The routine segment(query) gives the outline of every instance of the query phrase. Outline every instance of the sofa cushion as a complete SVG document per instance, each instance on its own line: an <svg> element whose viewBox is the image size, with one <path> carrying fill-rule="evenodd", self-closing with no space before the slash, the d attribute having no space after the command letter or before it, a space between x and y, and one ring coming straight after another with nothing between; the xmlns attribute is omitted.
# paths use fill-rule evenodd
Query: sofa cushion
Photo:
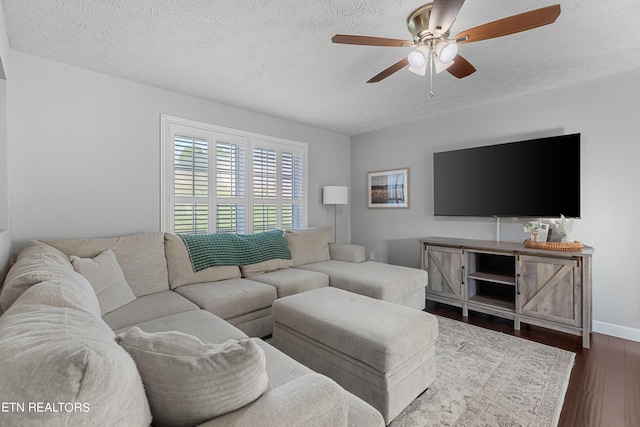
<svg viewBox="0 0 640 427"><path fill-rule="evenodd" d="M215 315L203 309L202 309L168 315L135 325L146 332L158 332L177 331L196 336L205 343L222 343L230 339L240 339L249 338L246 334L226 321ZM118 334L130 330L130 326L114 331Z"/></svg>
<svg viewBox="0 0 640 427"><path fill-rule="evenodd" d="M170 290L168 290L139 297L130 303L104 315L103 319L113 330L117 330L168 315L189 311L198 310L199 307L185 298Z"/></svg>
<svg viewBox="0 0 640 427"><path fill-rule="evenodd" d="M274 259L256 263L240 266L242 276L247 278L277 270L284 269L288 268L293 266L293 259L286 259L276 258Z"/></svg>
<svg viewBox="0 0 640 427"><path fill-rule="evenodd" d="M112 250L108 249L97 256L93 258L80 258L75 256L71 256L71 262L75 270L86 278L93 288L99 302L102 315L106 314L135 300L136 298L126 280Z"/></svg>
<svg viewBox="0 0 640 427"><path fill-rule="evenodd" d="M83 258L93 258L109 248L113 251L127 281L133 292L137 297L169 289L166 259L164 249L164 233L156 232L109 238L83 239L46 240L44 242L58 249L69 257L74 255Z"/></svg>
<svg viewBox="0 0 640 427"><path fill-rule="evenodd" d="M326 274L302 269L291 268L271 272L251 277L252 280L267 284L272 286L276 289L278 298L323 287L329 286L329 278Z"/></svg>
<svg viewBox="0 0 640 427"><path fill-rule="evenodd" d="M288 383L293 382L298 378L313 372L311 369L303 365L281 351L269 344L263 341L259 341L258 343L265 353L267 364L267 371L269 378L269 389L278 388ZM385 425L382 415L370 405L351 393L347 392L348 402L348 415L349 421L347 425L352 426L384 427ZM261 400L269 395L265 395Z"/></svg>
<svg viewBox="0 0 640 427"><path fill-rule="evenodd" d="M404 305L422 310L425 306L425 289L428 277L426 271L420 269L369 261L358 263L331 260L323 262L308 264L298 267L302 269L325 273L330 277L330 286L378 299ZM407 296L416 297L407 300Z"/></svg>
<svg viewBox="0 0 640 427"><path fill-rule="evenodd" d="M208 421L198 427L260 426L265 427L279 427L283 426L300 427L343 427L350 426L375 427L381 424L365 423L372 418L357 419L354 423L348 423L350 413L348 393L332 380L325 376L315 373L311 373L300 377L280 387L271 390L251 405L247 405L240 409Z"/></svg>
<svg viewBox="0 0 640 427"><path fill-rule="evenodd" d="M331 227L311 227L313 228L301 229L287 230L285 235L292 257L294 267L306 264L330 260L329 243L329 239L331 232Z"/></svg>
<svg viewBox="0 0 640 427"><path fill-rule="evenodd" d="M43 292L49 284L29 288L23 295L0 319L0 395L3 401L30 404L64 404L55 411L18 411L2 415L2 424L7 426L40 425L115 425L148 426L151 421L149 406L137 368L130 356L114 342L114 334L100 318L81 310L65 307L31 303L40 297L31 294Z"/></svg>
<svg viewBox="0 0 640 427"><path fill-rule="evenodd" d="M265 356L261 348L256 344L255 339L229 340L221 344L205 344L197 337L175 331L148 333L136 327L117 336L116 340L135 360L143 380L153 416L154 426L192 426L240 408L257 399L267 389L268 381Z"/></svg>
<svg viewBox="0 0 640 427"><path fill-rule="evenodd" d="M169 233L164 234L169 282L172 290L183 285L208 282L212 282L229 279L238 278L242 275L238 266L213 266L197 272L194 271L188 251L181 236Z"/></svg>
<svg viewBox="0 0 640 427"><path fill-rule="evenodd" d="M33 240L26 248L22 250L17 258L15 263L8 272L0 293L0 305L5 312L28 288L43 281L53 279L70 280L74 280L74 276L80 276L74 272L71 264L66 256L55 248L38 241Z"/></svg>
<svg viewBox="0 0 640 427"><path fill-rule="evenodd" d="M270 307L277 297L275 287L247 279L232 279L218 282L194 284L179 287L175 291L200 307L226 320L232 318Z"/></svg>

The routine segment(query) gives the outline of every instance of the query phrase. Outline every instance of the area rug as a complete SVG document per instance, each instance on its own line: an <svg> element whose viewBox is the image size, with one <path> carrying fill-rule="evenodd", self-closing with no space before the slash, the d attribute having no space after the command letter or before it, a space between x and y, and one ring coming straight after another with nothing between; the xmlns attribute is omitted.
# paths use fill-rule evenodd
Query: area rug
<svg viewBox="0 0 640 427"><path fill-rule="evenodd" d="M439 326L439 336L436 346L437 377L427 391L413 401L389 426L394 427L442 427L446 426L469 427L505 427L509 426L540 427L552 427L557 425L574 360L575 354L567 351L438 316Z"/></svg>

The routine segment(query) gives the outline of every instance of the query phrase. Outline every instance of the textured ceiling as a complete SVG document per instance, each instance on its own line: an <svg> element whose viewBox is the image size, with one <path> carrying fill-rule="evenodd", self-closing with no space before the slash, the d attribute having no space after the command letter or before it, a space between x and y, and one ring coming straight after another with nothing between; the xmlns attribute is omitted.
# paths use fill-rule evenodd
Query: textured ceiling
<svg viewBox="0 0 640 427"><path fill-rule="evenodd" d="M336 45L329 40L336 33L411 39L405 23L408 15L426 1L350 0L3 0L10 44L13 49L52 60L341 133L352 135L513 97L640 68L640 0L560 0L562 12L555 24L514 35L460 46L460 53L474 65L478 72L459 80L445 72L434 77L435 98L428 98L428 79L403 70L376 84L365 84L368 79L408 54L409 48ZM558 0L467 0L451 30L451 34L504 17L553 4Z"/></svg>

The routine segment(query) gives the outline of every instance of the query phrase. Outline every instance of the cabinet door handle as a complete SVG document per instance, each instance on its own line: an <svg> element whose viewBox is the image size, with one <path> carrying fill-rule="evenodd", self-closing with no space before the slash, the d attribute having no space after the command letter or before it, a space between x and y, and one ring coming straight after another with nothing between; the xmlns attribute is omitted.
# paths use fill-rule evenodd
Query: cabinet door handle
<svg viewBox="0 0 640 427"><path fill-rule="evenodd" d="M516 276L516 292L519 296L521 294L520 289L520 284L521 276L519 272Z"/></svg>
<svg viewBox="0 0 640 427"><path fill-rule="evenodd" d="M460 281L463 286L465 283L464 277L465 275L464 270L465 272L465 267L463 266L462 265L460 270L461 276Z"/></svg>

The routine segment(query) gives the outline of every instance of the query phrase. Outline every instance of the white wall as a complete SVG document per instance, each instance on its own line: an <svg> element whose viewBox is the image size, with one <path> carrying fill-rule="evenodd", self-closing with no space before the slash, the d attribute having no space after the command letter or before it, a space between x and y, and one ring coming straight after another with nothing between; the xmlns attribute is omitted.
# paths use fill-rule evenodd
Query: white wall
<svg viewBox="0 0 640 427"><path fill-rule="evenodd" d="M10 51L3 8L0 4L0 284L2 283L9 265L11 249L11 232L9 222L9 172L7 126L7 99L8 85L7 78L9 74Z"/></svg>
<svg viewBox="0 0 640 427"><path fill-rule="evenodd" d="M349 137L238 109L58 63L17 52L12 52L12 88L9 102L10 180L10 209L14 250L18 250L31 238L101 237L160 230L160 115L164 114L267 135L309 143L309 225L332 225L333 210L321 204L321 188L325 185L338 184L349 185ZM338 220L344 233L340 240L349 240L349 211L343 210Z"/></svg>
<svg viewBox="0 0 640 427"><path fill-rule="evenodd" d="M640 287L637 280L634 229L635 216L640 212L640 194L637 189L640 178L640 120L637 103L640 98L640 70L565 88L548 91L497 104L352 137L351 158L352 193L359 196L352 198L352 242L365 245L380 260L402 265L419 266L419 237L441 236L496 240L495 220L488 218L446 218L433 216L432 187L432 154L437 151L521 140L559 134L582 133L581 187L582 215L575 228L576 239L596 248L593 263L593 294L594 328L603 332L640 340ZM407 210L366 209L364 178L367 171L395 168L410 166L411 208ZM526 237L522 230L523 219L502 220L502 241L522 241ZM557 187L545 191L562 191L562 182ZM540 173L553 173L552 165Z"/></svg>

